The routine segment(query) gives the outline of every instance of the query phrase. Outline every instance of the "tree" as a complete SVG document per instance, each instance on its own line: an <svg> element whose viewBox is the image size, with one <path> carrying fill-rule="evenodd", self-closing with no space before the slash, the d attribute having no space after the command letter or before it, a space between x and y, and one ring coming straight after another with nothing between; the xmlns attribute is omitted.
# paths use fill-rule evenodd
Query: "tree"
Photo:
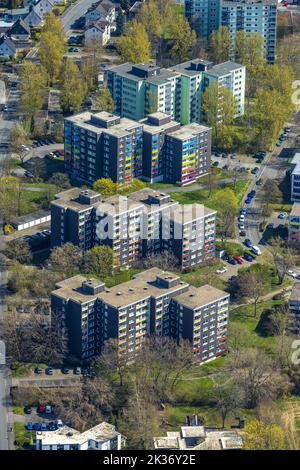
<svg viewBox="0 0 300 470"><path fill-rule="evenodd" d="M8 223L12 222L15 217L20 214L21 196L21 187L19 179L10 175L5 175L0 177L0 213L4 223Z"/></svg>
<svg viewBox="0 0 300 470"><path fill-rule="evenodd" d="M257 305L262 296L266 293L267 285L266 273L263 270L258 264L252 268L239 272L237 280L237 284L238 292L241 296L247 299L249 298L253 301L254 311L254 316L256 319L257 313Z"/></svg>
<svg viewBox="0 0 300 470"><path fill-rule="evenodd" d="M64 48L64 44L59 36L47 31L40 34L40 38L38 54L42 65L46 72L47 76L47 81L48 85L52 85L55 80L60 76L63 64Z"/></svg>
<svg viewBox="0 0 300 470"><path fill-rule="evenodd" d="M156 0L150 0L143 4L140 9L138 14L137 21L143 25L148 35L150 41L153 45L156 40L161 36L162 30L162 24L163 24L159 9L158 4Z"/></svg>
<svg viewBox="0 0 300 470"><path fill-rule="evenodd" d="M109 178L102 178L98 180L96 180L93 184L93 189L103 195L107 196L115 194L117 191L117 183L115 183Z"/></svg>
<svg viewBox="0 0 300 470"><path fill-rule="evenodd" d="M122 8L118 8L117 10L116 21L116 33L119 37L120 36L123 34L124 30L125 18Z"/></svg>
<svg viewBox="0 0 300 470"><path fill-rule="evenodd" d="M20 109L24 116L26 125L30 124L32 132L34 130L35 118L37 113L42 109L43 101L43 97L42 92L46 82L44 73L40 66L36 65L30 61L24 61L21 68L20 75L20 90L21 94L20 101Z"/></svg>
<svg viewBox="0 0 300 470"><path fill-rule="evenodd" d="M171 56L174 61L179 62L185 61L191 58L191 54L192 50L196 43L196 33L191 28L188 21L181 15L177 15L171 23L169 29L170 29L171 43Z"/></svg>
<svg viewBox="0 0 300 470"><path fill-rule="evenodd" d="M208 125L212 127L215 145L222 147L230 134L230 127L234 119L236 104L234 97L229 89L221 85L219 85L217 81L213 81L209 86L207 86L203 94L202 105L202 110L204 118Z"/></svg>
<svg viewBox="0 0 300 470"><path fill-rule="evenodd" d="M278 284L282 286L287 271L293 267L296 262L298 257L296 251L292 248L288 247L286 248L281 238L279 237L274 237L270 244L270 252L272 255L275 267L276 274L278 278Z"/></svg>
<svg viewBox="0 0 300 470"><path fill-rule="evenodd" d="M276 399L288 392L290 385L287 377L281 374L276 364L262 350L254 349L244 349L243 350L233 353L227 364L228 370L227 372L232 378L237 385L243 392L245 399L245 406L248 408L254 408L263 401Z"/></svg>
<svg viewBox="0 0 300 470"><path fill-rule="evenodd" d="M43 33L51 33L51 34L56 36L63 42L65 39L65 35L63 25L59 17L56 16L53 12L49 11L50 12L46 12L43 16L43 25L41 29L42 34Z"/></svg>
<svg viewBox="0 0 300 470"><path fill-rule="evenodd" d="M49 260L50 266L53 271L57 271L61 273L66 277L70 277L75 274L79 272L80 267L82 266L83 260L83 254L79 247L76 246L71 243L67 243L62 246L54 248L51 252Z"/></svg>
<svg viewBox="0 0 300 470"><path fill-rule="evenodd" d="M247 32L241 30L237 32L236 40L235 59L238 63L245 65L246 67L251 66L255 66L264 65L266 61L265 58L265 42L264 37L259 34L254 32L250 33L245 33Z"/></svg>
<svg viewBox="0 0 300 470"><path fill-rule="evenodd" d="M124 34L118 39L118 43L117 48L123 62L130 62L137 63L146 62L151 59L151 45L144 25L134 20L127 23Z"/></svg>
<svg viewBox="0 0 300 470"><path fill-rule="evenodd" d="M124 377L127 371L127 367L126 362L119 353L118 341L112 338L105 342L103 347L101 353L100 357L94 360L92 364L92 369L97 377L102 377L111 379L112 375L116 370L119 378L119 385L123 386L124 381Z"/></svg>
<svg viewBox="0 0 300 470"><path fill-rule="evenodd" d="M15 240L8 241L5 248L5 254L10 258L21 263L27 263L31 261L32 256L29 244L26 241L19 239Z"/></svg>
<svg viewBox="0 0 300 470"><path fill-rule="evenodd" d="M24 127L23 125L16 123L12 126L10 133L11 144L11 148L13 152L17 153L22 163L24 163L24 160L26 156L27 152L24 148L30 141L29 136L27 131Z"/></svg>
<svg viewBox="0 0 300 470"><path fill-rule="evenodd" d="M112 249L108 246L101 246L95 247L86 252L84 258L84 265L86 272L94 274L100 277L104 277L110 274L112 274L113 268L114 254Z"/></svg>
<svg viewBox="0 0 300 470"><path fill-rule="evenodd" d="M210 37L209 44L210 54L209 52L210 57L213 62L218 63L224 62L229 60L230 49L231 43L231 39L229 31L227 27L220 27L217 31L213 31Z"/></svg>
<svg viewBox="0 0 300 470"><path fill-rule="evenodd" d="M69 175L65 174L67 173L62 173L58 172L57 173L53 173L50 179L49 178L49 183L56 185L59 190L65 190L70 188L71 186Z"/></svg>
<svg viewBox="0 0 300 470"><path fill-rule="evenodd" d="M286 65L292 70L295 77L299 77L300 73L300 33L296 34L290 35L286 37L278 42L277 51L277 59L278 63L282 65Z"/></svg>
<svg viewBox="0 0 300 470"><path fill-rule="evenodd" d="M227 188L225 189L221 189L216 192L213 198L213 203L221 207L218 211L217 218L218 232L222 242L223 246L226 242L228 238L232 235L234 223L238 209L238 203L237 198L233 190ZM220 201L222 201L221 206Z"/></svg>
<svg viewBox="0 0 300 470"><path fill-rule="evenodd" d="M60 103L64 113L77 112L79 111L85 98L87 90L85 84L82 79L80 73L78 66L71 60L67 59L67 61L65 62L62 74L62 83L63 81L62 89L60 97Z"/></svg>
<svg viewBox="0 0 300 470"><path fill-rule="evenodd" d="M213 189L217 186L218 176L218 171L216 167L212 167L209 172L207 178L206 182L205 180L205 185L207 186L209 191L208 196L210 199Z"/></svg>
<svg viewBox="0 0 300 470"><path fill-rule="evenodd" d="M215 401L215 406L220 412L222 420L222 428L225 428L225 423L228 416L233 412L242 404L242 400L241 391L234 382L233 380L224 377L215 382L212 393L213 397Z"/></svg>
<svg viewBox="0 0 300 470"><path fill-rule="evenodd" d="M143 258L142 264L145 268L149 269L153 267L157 267L161 269L166 270L175 269L179 267L179 261L177 257L172 252L168 250L165 250L160 253L152 254L148 255L144 260Z"/></svg>
<svg viewBox="0 0 300 470"><path fill-rule="evenodd" d="M93 110L100 111L106 111L111 113L113 112L115 107L114 102L114 101L110 92L110 91L106 85L102 85L98 90L93 98L93 102L92 106Z"/></svg>
<svg viewBox="0 0 300 470"><path fill-rule="evenodd" d="M263 200L265 207L266 212L268 215L270 204L275 203L276 203L282 200L282 192L280 191L278 182L276 180L268 178L265 182L263 188Z"/></svg>
<svg viewBox="0 0 300 470"><path fill-rule="evenodd" d="M285 435L281 427L277 424L265 424L257 419L253 419L246 424L243 435L243 450L281 450L285 449Z"/></svg>

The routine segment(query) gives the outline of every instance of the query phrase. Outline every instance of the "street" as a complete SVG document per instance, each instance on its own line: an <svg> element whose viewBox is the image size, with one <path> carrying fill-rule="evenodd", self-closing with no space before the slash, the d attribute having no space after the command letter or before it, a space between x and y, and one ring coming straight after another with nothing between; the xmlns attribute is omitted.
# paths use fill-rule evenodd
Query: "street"
<svg viewBox="0 0 300 470"><path fill-rule="evenodd" d="M63 14L61 17L61 20L63 24L65 33L67 33L71 28L75 21L79 19L95 2L95 0L79 0L68 8Z"/></svg>

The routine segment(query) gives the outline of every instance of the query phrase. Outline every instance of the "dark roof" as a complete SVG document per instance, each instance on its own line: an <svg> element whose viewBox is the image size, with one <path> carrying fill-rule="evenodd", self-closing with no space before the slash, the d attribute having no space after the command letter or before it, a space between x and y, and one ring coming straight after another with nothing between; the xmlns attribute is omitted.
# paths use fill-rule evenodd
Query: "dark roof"
<svg viewBox="0 0 300 470"><path fill-rule="evenodd" d="M18 19L11 28L10 28L7 33L9 37L10 36L14 34L26 34L24 33L30 34L30 28L27 23L22 20L23 19Z"/></svg>
<svg viewBox="0 0 300 470"><path fill-rule="evenodd" d="M14 42L9 38L4 35L0 39L0 46L4 43L5 43L14 51L16 51L16 48Z"/></svg>

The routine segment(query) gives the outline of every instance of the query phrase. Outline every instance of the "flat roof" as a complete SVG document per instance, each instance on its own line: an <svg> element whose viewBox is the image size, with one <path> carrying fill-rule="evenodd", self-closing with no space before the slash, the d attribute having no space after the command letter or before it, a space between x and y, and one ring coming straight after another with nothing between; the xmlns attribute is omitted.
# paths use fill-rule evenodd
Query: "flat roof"
<svg viewBox="0 0 300 470"><path fill-rule="evenodd" d="M192 124L185 125L181 127L177 130L170 132L168 135L181 141L183 141L201 133L210 131L212 129L211 128L200 124L194 123L190 123Z"/></svg>
<svg viewBox="0 0 300 470"><path fill-rule="evenodd" d="M104 442L113 438L121 434L116 431L114 426L106 422L102 422L96 426L82 433L74 429L67 426L63 426L63 427L54 431L40 431L36 433L36 437L42 441L42 445L69 444L82 444L89 440L101 441Z"/></svg>
<svg viewBox="0 0 300 470"><path fill-rule="evenodd" d="M179 205L170 211L167 215L172 221L182 224L186 224L195 220L201 219L207 216L216 214L216 211L209 208L201 204L194 203L194 204Z"/></svg>
<svg viewBox="0 0 300 470"><path fill-rule="evenodd" d="M226 75L227 75L233 71L239 69L245 69L245 66L242 65L231 61L228 61L223 63L215 65L205 72L205 73L213 76L220 77Z"/></svg>
<svg viewBox="0 0 300 470"><path fill-rule="evenodd" d="M51 216L50 211L42 210L42 209L19 217L18 217L15 219L15 223L22 224L22 223L26 223L42 218Z"/></svg>
<svg viewBox="0 0 300 470"><path fill-rule="evenodd" d="M229 298L229 294L212 286L207 284L198 288L191 286L188 291L181 294L177 296L175 300L181 304L192 309L215 302L223 298ZM190 427L183 429L191 429ZM199 429L199 426L196 427Z"/></svg>

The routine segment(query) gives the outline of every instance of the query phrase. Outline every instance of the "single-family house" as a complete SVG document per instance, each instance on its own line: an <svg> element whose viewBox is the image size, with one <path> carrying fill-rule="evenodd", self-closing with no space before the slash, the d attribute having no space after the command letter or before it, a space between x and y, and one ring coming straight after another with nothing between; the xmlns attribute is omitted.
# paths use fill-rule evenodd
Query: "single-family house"
<svg viewBox="0 0 300 470"><path fill-rule="evenodd" d="M31 10L27 16L25 17L24 21L28 24L30 28L35 27L39 27L37 26L41 25L43 19L38 12L35 11L35 9L31 9Z"/></svg>
<svg viewBox="0 0 300 470"><path fill-rule="evenodd" d="M29 11L29 7L26 7L22 8L14 9L6 10L6 11L4 15L4 20L7 21L14 22L18 20L19 19L23 19L28 15Z"/></svg>
<svg viewBox="0 0 300 470"><path fill-rule="evenodd" d="M45 13L53 10L53 1L51 0L39 0L33 7L33 9L42 19Z"/></svg>
<svg viewBox="0 0 300 470"><path fill-rule="evenodd" d="M110 23L108 21L100 19L96 22L88 27L85 32L84 35L85 44L89 43L91 41L100 41L98 42L102 44L100 45L105 45L109 42L111 35Z"/></svg>
<svg viewBox="0 0 300 470"><path fill-rule="evenodd" d="M98 3L96 7L93 7L86 13L85 18L85 27L87 28L93 23L94 23L100 19L108 21L111 25L115 22L116 18L116 5L112 3L108 0L103 0L99 3Z"/></svg>
<svg viewBox="0 0 300 470"><path fill-rule="evenodd" d="M14 23L12 22L0 21L0 36L2 36L12 27Z"/></svg>
<svg viewBox="0 0 300 470"><path fill-rule="evenodd" d="M11 39L6 36L2 36L0 39L0 56L15 56L17 50L15 45Z"/></svg>
<svg viewBox="0 0 300 470"><path fill-rule="evenodd" d="M16 41L28 41L30 38L30 28L28 24L23 20L19 18L7 32L7 35L11 40Z"/></svg>

